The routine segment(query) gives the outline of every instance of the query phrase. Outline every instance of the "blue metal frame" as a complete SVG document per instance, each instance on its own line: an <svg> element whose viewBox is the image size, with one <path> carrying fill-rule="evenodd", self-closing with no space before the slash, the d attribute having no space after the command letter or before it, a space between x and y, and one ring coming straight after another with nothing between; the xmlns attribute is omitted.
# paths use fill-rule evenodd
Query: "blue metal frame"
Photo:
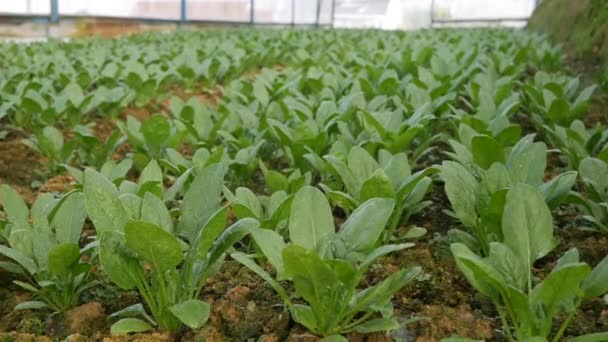
<svg viewBox="0 0 608 342"><path fill-rule="evenodd" d="M254 24L255 22L255 0L250 0L250 24Z"/></svg>
<svg viewBox="0 0 608 342"><path fill-rule="evenodd" d="M185 24L187 20L187 0L181 0L180 15L180 20L181 24Z"/></svg>
<svg viewBox="0 0 608 342"><path fill-rule="evenodd" d="M113 19L119 20L145 22L146 23L168 23L185 24L189 23L198 24L205 24L232 25L247 24L247 21L204 20L189 19L187 13L187 4L188 0L180 0L180 15L179 19L152 18L142 17L127 17L96 15L63 15L62 18L69 20L84 18ZM331 24L320 24L320 15L322 0L316 0L316 20L312 23L295 23L295 12L296 0L291 0L292 4L291 19L287 22L256 22L255 17L255 0L250 0L250 13L249 24L253 24L265 26L284 26L288 25L295 26L328 26L333 27L335 18L335 14L336 0L331 0ZM0 14L0 19L8 19L6 20L17 19L43 20L53 23L58 23L60 19L59 4L60 0L50 0L50 12L48 15L24 14L14 14L8 15Z"/></svg>
<svg viewBox="0 0 608 342"><path fill-rule="evenodd" d="M60 22L59 21L59 15L58 0L50 0L50 21L54 23Z"/></svg>
<svg viewBox="0 0 608 342"><path fill-rule="evenodd" d="M317 0L316 5L316 13L315 26L318 27L319 27L320 20L321 4L321 0Z"/></svg>

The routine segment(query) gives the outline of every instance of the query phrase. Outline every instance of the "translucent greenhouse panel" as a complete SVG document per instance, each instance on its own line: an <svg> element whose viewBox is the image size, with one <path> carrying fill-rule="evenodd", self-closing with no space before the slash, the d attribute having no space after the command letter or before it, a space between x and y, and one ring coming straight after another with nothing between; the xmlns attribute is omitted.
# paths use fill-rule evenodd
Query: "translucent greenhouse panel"
<svg viewBox="0 0 608 342"><path fill-rule="evenodd" d="M63 15L81 15L142 18L161 19L167 19L176 20L180 19L181 7L181 0L105 0L101 1L97 0L59 0L59 12Z"/></svg>
<svg viewBox="0 0 608 342"><path fill-rule="evenodd" d="M511 0L507 1L485 0L435 0L435 5L433 15L436 20L458 20L511 19L524 19L530 17L535 7L536 0Z"/></svg>
<svg viewBox="0 0 608 342"><path fill-rule="evenodd" d="M295 11L292 10L292 0L254 0L254 18L255 22L260 23L290 24L292 21L292 16L296 15Z"/></svg>
<svg viewBox="0 0 608 342"><path fill-rule="evenodd" d="M317 1L313 0L295 0L295 24L315 24L316 22L317 5Z"/></svg>
<svg viewBox="0 0 608 342"><path fill-rule="evenodd" d="M50 0L0 0L0 14L35 15L48 15L50 12Z"/></svg>
<svg viewBox="0 0 608 342"><path fill-rule="evenodd" d="M383 28L387 21L387 11L390 3L396 2L401 5L399 0L336 0L335 19L334 26L348 28ZM398 16L398 22L401 22L400 17L401 10L391 14Z"/></svg>
<svg viewBox="0 0 608 342"><path fill-rule="evenodd" d="M242 22L249 22L250 18L250 0L187 0L187 19L190 20Z"/></svg>
<svg viewBox="0 0 608 342"><path fill-rule="evenodd" d="M321 0L320 8L319 23L323 25L331 25L332 23L332 13L333 3L332 5L333 0Z"/></svg>

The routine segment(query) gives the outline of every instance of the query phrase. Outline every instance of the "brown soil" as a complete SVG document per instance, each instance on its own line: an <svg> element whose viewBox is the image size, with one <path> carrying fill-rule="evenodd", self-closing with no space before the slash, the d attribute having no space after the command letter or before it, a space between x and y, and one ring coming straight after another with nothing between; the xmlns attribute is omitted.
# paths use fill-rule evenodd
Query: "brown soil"
<svg viewBox="0 0 608 342"><path fill-rule="evenodd" d="M32 192L30 185L36 179L36 175L34 171L44 168L44 163L45 159L39 154L22 143L22 135L12 131L4 140L0 141L0 184L7 184L14 187L30 201L33 201Z"/></svg>
<svg viewBox="0 0 608 342"><path fill-rule="evenodd" d="M130 107L126 107L128 108L125 108L120 112L119 116L124 120L129 116L131 116L138 120L142 122L144 121L152 115L150 111L146 108Z"/></svg>
<svg viewBox="0 0 608 342"><path fill-rule="evenodd" d="M60 174L49 179L41 186L38 192L41 193L64 193L69 191L73 189L76 182L76 179L68 173L64 172L65 173Z"/></svg>
<svg viewBox="0 0 608 342"><path fill-rule="evenodd" d="M95 125L93 129L94 134L102 141L106 142L106 140L112 133L116 128L115 122L110 119L106 118L96 118L94 121Z"/></svg>
<svg viewBox="0 0 608 342"><path fill-rule="evenodd" d="M107 329L105 319L106 315L103 307L100 303L94 302L90 302L74 308L62 314L55 315L50 317L46 324L45 334L49 336L66 336L74 334L79 334L85 336L93 336L99 333L106 332Z"/></svg>

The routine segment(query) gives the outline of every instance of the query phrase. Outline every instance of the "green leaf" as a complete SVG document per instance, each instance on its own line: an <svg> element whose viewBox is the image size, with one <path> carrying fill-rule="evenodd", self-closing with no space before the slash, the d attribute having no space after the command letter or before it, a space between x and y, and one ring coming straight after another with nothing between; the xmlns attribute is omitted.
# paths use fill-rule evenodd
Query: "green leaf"
<svg viewBox="0 0 608 342"><path fill-rule="evenodd" d="M413 247L416 244L410 243L405 243L401 244L397 244L385 245L379 247L375 249L364 258L359 265L358 270L359 274L362 276L369 266L378 258L393 252Z"/></svg>
<svg viewBox="0 0 608 342"><path fill-rule="evenodd" d="M373 198L364 203L356 209L342 226L337 234L336 238L341 240L345 246L347 252L352 252L368 254L376 245L381 234L382 234L394 208L394 200L387 198Z"/></svg>
<svg viewBox="0 0 608 342"><path fill-rule="evenodd" d="M465 226L471 228L477 226L477 215L475 210L477 197L479 190L479 184L475 178L470 174L468 170L458 163L450 161L445 161L441 164L439 176L444 180L446 194L456 215Z"/></svg>
<svg viewBox="0 0 608 342"><path fill-rule="evenodd" d="M477 135L472 138L471 147L474 160L478 165L484 169L488 169L492 164L497 163L505 163L506 157L503 148L498 143L498 142L491 137L486 135Z"/></svg>
<svg viewBox="0 0 608 342"><path fill-rule="evenodd" d="M141 206L141 211L140 220L149 222L155 224L170 233L173 233L173 221L171 216L163 201L161 199L149 192L145 192Z"/></svg>
<svg viewBox="0 0 608 342"><path fill-rule="evenodd" d="M359 333L366 334L382 331L389 331L398 329L402 325L394 319L390 318L380 318L378 319L374 319L361 324L355 327L355 331Z"/></svg>
<svg viewBox="0 0 608 342"><path fill-rule="evenodd" d="M352 173L357 183L361 184L373 174L375 170L379 169L380 167L374 158L364 149L355 145L350 151L348 155L348 167Z"/></svg>
<svg viewBox="0 0 608 342"><path fill-rule="evenodd" d="M48 255L48 269L50 273L60 277L68 275L78 263L80 259L80 251L77 244L69 243L64 243L58 245L51 249Z"/></svg>
<svg viewBox="0 0 608 342"><path fill-rule="evenodd" d="M318 342L348 342L348 339L341 335L332 335L330 336L329 336L319 339Z"/></svg>
<svg viewBox="0 0 608 342"><path fill-rule="evenodd" d="M281 235L274 231L262 228L251 229L251 234L260 249L264 255L277 271L277 278L280 280L285 279L285 272L282 253L286 245Z"/></svg>
<svg viewBox="0 0 608 342"><path fill-rule="evenodd" d="M72 105L76 108L78 108L83 101L84 99L84 94L81 87L75 82L70 82L66 87L64 90L65 94L66 94L68 99Z"/></svg>
<svg viewBox="0 0 608 342"><path fill-rule="evenodd" d="M0 261L0 269L2 269L10 273L21 274L25 274L22 267L16 263L8 261Z"/></svg>
<svg viewBox="0 0 608 342"><path fill-rule="evenodd" d="M268 283L277 293L289 307L293 307L293 304L291 302L290 297L284 289L264 270L253 261L244 254L240 252L236 252L231 254L232 258L245 266L254 272Z"/></svg>
<svg viewBox="0 0 608 342"><path fill-rule="evenodd" d="M84 173L84 181L83 185L84 191L85 206L89 217L93 223L97 232L102 233L117 231L122 231L128 219L127 214L120 201L116 187L101 174L91 169L86 169Z"/></svg>
<svg viewBox="0 0 608 342"><path fill-rule="evenodd" d="M14 311L25 310L33 310L45 308L47 307L47 304L43 302L39 301L28 301L17 304L14 308Z"/></svg>
<svg viewBox="0 0 608 342"><path fill-rule="evenodd" d="M607 341L608 339L608 332L598 332L600 333L595 333L587 334L572 338L565 340L568 342L596 342Z"/></svg>
<svg viewBox="0 0 608 342"><path fill-rule="evenodd" d="M543 316L549 318L553 317L557 312L560 304L565 301L572 301L580 292L580 285L590 272L589 266L584 263L573 263L564 266L558 269L554 269L545 279L534 288L531 294L530 301L533 307L540 306L543 310ZM551 319L544 319L541 324L542 334L549 334L551 330Z"/></svg>
<svg viewBox="0 0 608 342"><path fill-rule="evenodd" d="M600 196L607 200L608 200L608 180L606 176L608 173L608 163L596 158L586 158L581 161L579 168L579 171L584 181L592 186L594 191Z"/></svg>
<svg viewBox="0 0 608 342"><path fill-rule="evenodd" d="M154 114L141 124L141 132L145 139L146 144L154 153L158 153L162 147L169 138L171 133L171 127L169 122L166 117L161 114Z"/></svg>
<svg viewBox="0 0 608 342"><path fill-rule="evenodd" d="M29 274L35 274L38 269L33 259L19 250L0 245L0 254L1 254L15 261L26 270Z"/></svg>
<svg viewBox="0 0 608 342"><path fill-rule="evenodd" d="M259 227L259 223L256 219L247 218L238 221L226 229L217 239L212 246L206 260L208 264L214 264L221 256L224 253L231 247L254 229Z"/></svg>
<svg viewBox="0 0 608 342"><path fill-rule="evenodd" d="M302 325L308 329L314 332L318 331L318 324L314 313L310 307L306 305L298 304L294 304L290 311L293 318L296 322Z"/></svg>
<svg viewBox="0 0 608 342"><path fill-rule="evenodd" d="M25 202L17 191L13 189L9 186L5 184L0 186L0 199L2 204L3 210L7 217L10 222L13 222L21 226L27 226L29 215L29 210Z"/></svg>
<svg viewBox="0 0 608 342"><path fill-rule="evenodd" d="M81 192L74 192L67 195L67 198L59 204L59 207L53 217L51 224L55 231L57 242L62 243L73 243L77 244L79 242L84 223L87 216L85 205L85 195Z"/></svg>
<svg viewBox="0 0 608 342"><path fill-rule="evenodd" d="M555 244L553 237L553 223L551 214L542 196L536 189L529 185L520 183L515 185L507 192L506 201L503 213L502 228L505 244L510 247L515 254L522 259L525 269L531 270L534 262L547 254L554 248ZM530 287L532 282L531 275L528 275L528 283Z"/></svg>
<svg viewBox="0 0 608 342"><path fill-rule="evenodd" d="M494 300L499 300L499 294L502 287L505 282L500 273L480 257L471 251L466 245L459 243L451 243L450 248L455 259L457 265L472 286L480 292Z"/></svg>
<svg viewBox="0 0 608 342"><path fill-rule="evenodd" d="M365 311L373 310L378 311L387 306L394 293L398 291L409 282L415 279L416 276L419 275L422 270L419 266L406 269L402 269L392 274L388 277L377 284L361 291L357 293L356 297L349 306L349 311L351 314Z"/></svg>
<svg viewBox="0 0 608 342"><path fill-rule="evenodd" d="M143 272L139 261L133 256L127 253L125 244L119 237L112 233L104 234L101 238L99 250L99 256L101 265L104 272L114 283L124 290L129 290L138 286L143 276Z"/></svg>
<svg viewBox="0 0 608 342"><path fill-rule="evenodd" d="M567 126L577 117L572 117L571 114L570 104L566 100L562 99L554 99L546 113L547 118L553 122L563 126Z"/></svg>
<svg viewBox="0 0 608 342"><path fill-rule="evenodd" d="M260 103L262 107L263 108L267 106L269 102L270 98L267 90L262 80L262 78L256 78L254 82L253 83L253 93L255 97Z"/></svg>
<svg viewBox="0 0 608 342"><path fill-rule="evenodd" d="M216 239L226 227L228 219L228 206L220 209L214 213L204 225L200 233L199 239L198 254L201 259L205 259L208 252L211 247Z"/></svg>
<svg viewBox="0 0 608 342"><path fill-rule="evenodd" d="M363 202L372 198L395 198L395 190L391 181L387 176L382 169L378 169L373 172L371 176L364 181L361 185L358 196L358 201Z"/></svg>
<svg viewBox="0 0 608 342"><path fill-rule="evenodd" d="M391 181L394 189L398 189L405 181L411 174L411 170L407 156L405 153L397 153L389 158L386 163L383 167L384 171L387 176Z"/></svg>
<svg viewBox="0 0 608 342"><path fill-rule="evenodd" d="M124 318L115 323L111 326L110 333L113 334L123 334L128 333L143 332L148 331L153 329L149 324L142 320L134 318Z"/></svg>
<svg viewBox="0 0 608 342"><path fill-rule="evenodd" d="M41 137L39 135L39 145L42 151L48 151L47 154L57 158L60 156L58 154L62 148L64 144L64 139L62 133L56 128L52 126L47 126L43 129Z"/></svg>
<svg viewBox="0 0 608 342"><path fill-rule="evenodd" d="M316 305L321 305L322 301L326 300L330 298L332 287L338 283L333 271L313 250L309 250L297 245L289 245L283 249L283 260L287 277L293 280L295 287L296 294L304 299L313 307Z"/></svg>
<svg viewBox="0 0 608 342"><path fill-rule="evenodd" d="M192 242L198 231L220 207L220 203L224 174L224 169L221 164L213 164L202 169L197 173L188 190L185 194L180 208L181 214L181 220L177 228L177 232L188 238Z"/></svg>
<svg viewBox="0 0 608 342"><path fill-rule="evenodd" d="M561 174L554 178L550 181L544 184L537 190L541 193L550 209L555 209L565 200L573 186L576 180L577 176L577 171L570 171Z"/></svg>
<svg viewBox="0 0 608 342"><path fill-rule="evenodd" d="M235 190L236 202L233 206L233 210L235 211L235 215L239 218L251 217L258 219L262 219L264 215L262 205L256 195L252 191L247 188L240 187Z"/></svg>
<svg viewBox="0 0 608 342"><path fill-rule="evenodd" d="M507 160L506 166L511 176L512 182L519 182L531 185L538 188L543 184L546 165L546 145L541 142L533 143L534 136L530 135L520 140L512 149Z"/></svg>
<svg viewBox="0 0 608 342"><path fill-rule="evenodd" d="M151 262L154 268L162 272L175 267L181 262L183 257L181 247L179 241L170 233L154 224L142 221L136 221L130 220L125 227L125 232L126 246L131 250L138 254L143 260Z"/></svg>
<svg viewBox="0 0 608 342"><path fill-rule="evenodd" d="M292 202L289 220L289 232L290 240L294 243L309 249L313 249L317 248L322 240L333 235L335 231L332 212L328 202L324 194L319 190L310 186L305 186L297 192Z"/></svg>
<svg viewBox="0 0 608 342"><path fill-rule="evenodd" d="M507 284L516 288L522 291L527 291L527 275L529 271L525 266L521 259L517 257L509 247L502 243L492 242L489 246L489 257L485 260L501 274L502 278L506 280Z"/></svg>
<svg viewBox="0 0 608 342"><path fill-rule="evenodd" d="M407 239L405 240L412 239L417 239L427 234L427 229L426 229L422 227L415 226L415 227L410 228L406 233L401 236L401 239Z"/></svg>
<svg viewBox="0 0 608 342"><path fill-rule="evenodd" d="M142 171L138 180L138 183L140 186L146 183L151 182L156 182L162 184L163 178L162 170L161 169L156 161L157 160L151 160Z"/></svg>
<svg viewBox="0 0 608 342"><path fill-rule="evenodd" d="M209 317L211 305L207 303L196 299L191 299L171 306L170 305L169 309L180 321L189 327L193 329L197 329L201 327L205 324Z"/></svg>
<svg viewBox="0 0 608 342"><path fill-rule="evenodd" d="M608 256L605 256L599 264L595 266L591 273L584 281L582 285L582 290L583 288L585 298L589 298L587 299L598 297L608 292Z"/></svg>
<svg viewBox="0 0 608 342"><path fill-rule="evenodd" d="M348 193L352 194L356 194L358 190L359 183L349 168L343 161L336 157L332 155L328 155L323 157L331 166L335 172L340 178L346 189Z"/></svg>

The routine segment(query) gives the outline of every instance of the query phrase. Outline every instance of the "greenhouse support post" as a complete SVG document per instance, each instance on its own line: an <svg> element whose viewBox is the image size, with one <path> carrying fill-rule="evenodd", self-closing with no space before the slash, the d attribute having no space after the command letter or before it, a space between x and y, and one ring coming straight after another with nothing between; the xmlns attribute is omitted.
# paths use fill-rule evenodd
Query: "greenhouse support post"
<svg viewBox="0 0 608 342"><path fill-rule="evenodd" d="M320 21L321 1L322 0L317 0L316 5L316 13L315 26L318 27L319 27Z"/></svg>
<svg viewBox="0 0 608 342"><path fill-rule="evenodd" d="M187 20L187 0L181 0L180 15L180 23L184 25Z"/></svg>
<svg viewBox="0 0 608 342"><path fill-rule="evenodd" d="M295 0L291 0L291 25L292 27L295 26Z"/></svg>
<svg viewBox="0 0 608 342"><path fill-rule="evenodd" d="M250 0L250 24L253 24L255 21L255 0Z"/></svg>
<svg viewBox="0 0 608 342"><path fill-rule="evenodd" d="M58 23L59 21L59 15L58 4L58 0L50 0L50 21L53 23Z"/></svg>
<svg viewBox="0 0 608 342"><path fill-rule="evenodd" d="M332 0L331 13L331 25L332 29L334 27L335 19L335 18L336 0Z"/></svg>

